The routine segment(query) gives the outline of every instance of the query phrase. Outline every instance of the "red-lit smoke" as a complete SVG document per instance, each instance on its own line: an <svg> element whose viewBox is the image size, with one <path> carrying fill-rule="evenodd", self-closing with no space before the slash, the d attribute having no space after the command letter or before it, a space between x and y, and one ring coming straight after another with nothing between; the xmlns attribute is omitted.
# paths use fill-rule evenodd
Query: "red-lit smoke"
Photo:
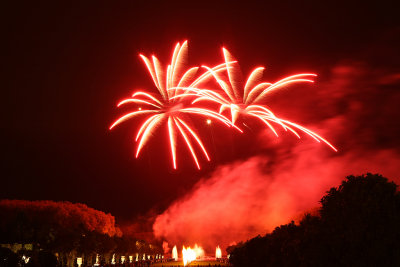
<svg viewBox="0 0 400 267"><path fill-rule="evenodd" d="M280 111L292 116L295 112L309 110L309 114L305 113L303 120L311 122L306 127L319 132L334 142L340 148L339 153L333 153L311 142L293 143L284 138L272 139L269 133L261 133L255 142L259 142L260 146L274 150L273 154L260 153L248 159L218 167L214 173L198 182L192 191L173 203L166 211L157 217L153 227L156 236L167 239L170 244L190 244L196 242L211 252L217 244L224 248L231 243L246 240L259 234L263 235L279 225L286 223L318 205L318 202L326 190L333 186L337 186L346 175L369 172L380 173L400 183L400 161L399 142L397 135L400 129L397 123L400 116L400 112L397 106L400 100L400 93L397 89L400 83L399 74L392 71L378 70L362 63L354 62L339 65L332 70L329 81L321 83L309 92L293 92L292 97L281 99L278 94L274 99L275 109L285 105L285 110Z"/></svg>

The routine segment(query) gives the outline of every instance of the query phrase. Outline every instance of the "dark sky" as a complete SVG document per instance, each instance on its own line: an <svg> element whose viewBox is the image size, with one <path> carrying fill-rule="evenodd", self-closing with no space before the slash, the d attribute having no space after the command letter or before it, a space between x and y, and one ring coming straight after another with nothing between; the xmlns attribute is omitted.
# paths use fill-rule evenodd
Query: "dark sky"
<svg viewBox="0 0 400 267"><path fill-rule="evenodd" d="M391 47L393 32L399 34L398 10L388 2L381 1L377 4L331 2L321 1L314 3L303 1L297 4L272 2L196 1L179 2L173 1L108 1L103 4L98 1L83 1L72 3L26 1L4 5L1 9L2 45L2 63L3 67L1 112L2 118L1 131L2 149L0 198L65 200L84 203L94 208L111 213L122 220L143 214L153 208L161 212L176 198L184 194L202 176L206 176L219 165L251 154L244 145L236 144L236 137L228 134L228 149L213 145L213 159L211 163L202 162L203 170L199 172L190 161L181 160L179 171L172 171L169 156L162 133L144 150L140 159L136 160L133 155L135 146L132 135L138 124L132 121L110 132L107 127L122 113L116 107L117 102L140 87L156 93L150 78L137 54L155 54L165 63L169 59L174 43L188 39L190 65L221 63L221 46L226 46L239 60L245 74L255 66L264 65L268 68L267 78L272 80L300 71L317 72L322 80L329 69L341 59L360 59L374 64L398 67L387 51L380 51L384 57L374 54L377 50L370 47Z"/></svg>

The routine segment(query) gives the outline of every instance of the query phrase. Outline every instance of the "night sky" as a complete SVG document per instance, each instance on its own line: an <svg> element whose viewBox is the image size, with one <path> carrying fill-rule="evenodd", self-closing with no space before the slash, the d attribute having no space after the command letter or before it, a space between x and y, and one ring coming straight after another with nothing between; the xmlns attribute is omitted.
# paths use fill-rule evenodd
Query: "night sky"
<svg viewBox="0 0 400 267"><path fill-rule="evenodd" d="M117 220L125 221L150 211L161 213L177 198L186 195L202 177L210 177L219 166L261 155L275 155L281 159L286 152L254 142L256 133L244 137L220 127L209 129L199 121L199 131L211 153L212 162L201 161L202 171L196 169L185 148L178 148L178 171L172 171L165 131L161 130L145 148L139 160L134 158L135 147L134 136L140 121L132 120L112 131L108 130L110 124L123 113L115 106L119 100L129 96L136 88L158 93L138 54L157 55L164 64L168 62L175 43L184 40L189 41L189 67L204 64L214 65L222 62L221 47L227 47L238 60L245 76L256 66L263 65L267 67L264 78L273 81L297 72L313 72L320 75L314 84L273 96L272 106L277 113L305 124L319 125L316 129L323 128L327 120L340 113L346 120L347 103L343 98L347 95L335 95L335 100L328 101L333 95L324 94L324 106L320 106L319 98L309 98L313 92L343 85L333 83L332 70L344 65L364 72L353 79L360 87L350 97L358 99L367 111L346 125L331 123L328 130L322 130L323 135L340 149L333 157L339 157L350 151L391 149L396 156L400 149L398 138L400 117L398 110L400 70L399 49L400 25L398 11L391 3L382 1L378 4L326 2L270 3L266 1L234 3L230 1L124 1L118 2L84 1L72 3L26 1L4 5L1 9L2 47L1 141L2 145L0 198L36 200L63 200L83 203L116 216ZM370 86L369 81L359 77L389 77L386 82L379 82L379 93L362 90ZM326 153L334 153L304 137L300 142L317 146ZM399 174L398 167L393 166L390 173ZM350 140L368 140L362 143L348 142Z"/></svg>

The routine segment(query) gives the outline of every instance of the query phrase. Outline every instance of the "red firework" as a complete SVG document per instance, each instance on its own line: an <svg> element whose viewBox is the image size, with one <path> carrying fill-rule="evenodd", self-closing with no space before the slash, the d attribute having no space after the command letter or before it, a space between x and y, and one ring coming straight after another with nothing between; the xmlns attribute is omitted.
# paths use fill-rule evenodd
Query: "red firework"
<svg viewBox="0 0 400 267"><path fill-rule="evenodd" d="M296 130L300 130L308 135L318 142L324 142L335 151L338 151L335 147L322 137L314 132L298 124L279 118L268 108L261 103L267 95L272 91L293 83L305 82L314 83L312 79L316 76L315 74L305 73L289 76L274 83L265 82L256 83L262 76L264 67L258 67L253 70L244 85L239 83L237 75L240 71L237 62L227 50L222 48L225 62L225 67L226 73L221 73L216 71L211 68L204 66L213 76L221 88L220 92L215 90L194 88L179 88L185 92L175 95L174 98L178 98L188 96L194 96L197 98L191 103L194 104L200 101L210 101L220 104L219 113L223 113L226 109L230 110L232 123L235 123L239 115L248 116L258 119L262 122L278 136L278 134L271 122L280 126L286 131L288 130L299 138L300 136ZM221 74L225 74L223 79Z"/></svg>
<svg viewBox="0 0 400 267"><path fill-rule="evenodd" d="M186 121L186 114L196 114L212 118L223 123L227 126L241 130L236 126L232 124L227 118L216 112L205 108L193 107L189 107L184 97L176 98L177 88L187 88L187 90L193 89L199 84L213 78L213 74L218 73L227 69L225 63L212 68L195 79L195 77L198 67L193 67L185 71L184 68L184 62L187 52L187 40L183 44L177 43L173 52L171 62L164 73L159 61L154 55L150 59L142 55L140 55L146 66L161 97L157 97L146 92L140 91L135 92L131 97L123 100L117 105L119 106L131 103L136 104L143 104L149 108L142 110L142 109L127 113L116 120L110 127L111 129L122 122L139 115L147 115L146 119L140 127L138 131L135 139L138 143L136 153L136 159L139 155L141 150L145 145L156 128L166 122L169 138L173 167L176 170L176 155L177 133L182 136L189 150L198 169L200 169L200 165L192 142L194 141L202 152L207 160L211 160L201 140L193 128L190 127Z"/></svg>

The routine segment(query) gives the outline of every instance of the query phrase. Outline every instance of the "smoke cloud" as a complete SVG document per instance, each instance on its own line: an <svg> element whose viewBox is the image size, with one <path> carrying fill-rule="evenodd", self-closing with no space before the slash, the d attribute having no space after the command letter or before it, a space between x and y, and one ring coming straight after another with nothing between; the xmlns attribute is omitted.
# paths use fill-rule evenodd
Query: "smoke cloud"
<svg viewBox="0 0 400 267"><path fill-rule="evenodd" d="M274 229L275 227L295 219L305 211L317 206L321 197L330 187L338 185L344 176L353 173L358 174L368 172L382 172L382 166L386 165L390 166L383 173L390 178L399 173L396 166L400 166L400 155L390 150L364 155L362 159L355 155L345 155L331 159L314 155L311 149L302 151L300 156L280 164L270 173L268 166L269 161L268 157L257 156L244 161L228 165L220 168L213 174L211 178L200 181L186 197L177 201L156 219L154 226L155 235L164 237L174 244L181 244L185 242L191 244L197 242L210 251L217 245L225 246L242 240L246 240L259 234L264 234ZM386 160L392 158L391 163Z"/></svg>
<svg viewBox="0 0 400 267"><path fill-rule="evenodd" d="M398 123L400 116L398 105L400 101L400 72L381 68L374 68L363 62L342 62L332 69L328 77L307 91L283 92L290 97L272 96L272 109L294 120L299 117L298 113L309 110L300 120L309 122L306 126L332 141L339 149L338 154L304 137L300 141L289 137L274 138L270 132L261 132L256 143L260 146L260 152L250 158L218 167L211 175L200 180L193 189L180 199L176 200L168 209L157 217L153 226L155 236L166 239L172 245L192 244L197 243L202 246L211 254L219 244L224 250L228 245L270 232L275 227L300 217L303 213L318 206L318 202L326 191L333 186L337 186L344 177L351 174L360 174L368 172L379 173L400 183L400 156L398 134L400 130ZM269 154L264 151L274 151Z"/></svg>

